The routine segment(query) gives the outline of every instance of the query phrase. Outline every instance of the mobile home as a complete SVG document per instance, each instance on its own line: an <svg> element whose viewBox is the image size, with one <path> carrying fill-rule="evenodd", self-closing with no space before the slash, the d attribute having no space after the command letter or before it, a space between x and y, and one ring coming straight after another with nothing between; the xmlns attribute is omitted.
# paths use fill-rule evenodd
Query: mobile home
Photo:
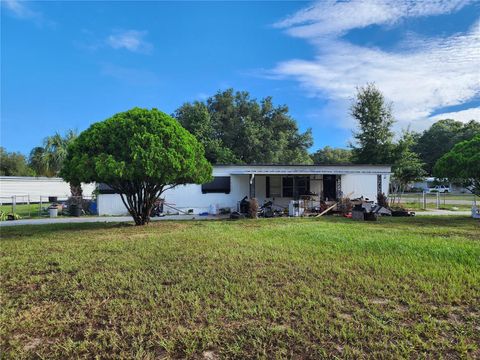
<svg viewBox="0 0 480 360"><path fill-rule="evenodd" d="M240 200L246 196L257 199L260 205L266 201L271 201L279 206L288 207L290 201L306 195L312 195L323 201L334 201L339 198L347 195L351 198L363 197L375 201L379 192L388 195L391 170L390 165L214 165L213 170L213 181L202 185L192 184L182 185L166 191L162 196L166 203L179 210L196 214L209 211L212 207L219 208L228 208L235 212ZM119 194L106 187L99 187L98 206L99 215L117 215L128 214Z"/></svg>

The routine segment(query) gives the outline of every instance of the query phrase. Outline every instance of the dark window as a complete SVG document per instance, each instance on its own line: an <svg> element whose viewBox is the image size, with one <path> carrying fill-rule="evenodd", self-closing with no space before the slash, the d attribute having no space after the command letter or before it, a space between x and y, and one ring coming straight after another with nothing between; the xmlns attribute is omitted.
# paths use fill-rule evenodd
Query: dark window
<svg viewBox="0 0 480 360"><path fill-rule="evenodd" d="M283 177L282 184L282 197L290 197L297 198L300 196L309 194L310 188L310 178L307 176L298 176L294 177Z"/></svg>
<svg viewBox="0 0 480 360"><path fill-rule="evenodd" d="M295 197L296 197L309 194L310 181L309 177L295 177L295 191L294 193Z"/></svg>
<svg viewBox="0 0 480 360"><path fill-rule="evenodd" d="M202 184L202 193L224 193L229 194L231 190L230 177L228 176L217 176L215 177L214 177L213 181L205 184Z"/></svg>
<svg viewBox="0 0 480 360"><path fill-rule="evenodd" d="M270 177L268 176L266 176L266 198L270 198Z"/></svg>
<svg viewBox="0 0 480 360"><path fill-rule="evenodd" d="M266 176L266 197L268 198L272 198L281 197L282 195L282 177L279 175L275 175L273 176Z"/></svg>
<svg viewBox="0 0 480 360"><path fill-rule="evenodd" d="M294 178L292 177L283 177L282 182L282 196L285 197L293 197L294 189Z"/></svg>

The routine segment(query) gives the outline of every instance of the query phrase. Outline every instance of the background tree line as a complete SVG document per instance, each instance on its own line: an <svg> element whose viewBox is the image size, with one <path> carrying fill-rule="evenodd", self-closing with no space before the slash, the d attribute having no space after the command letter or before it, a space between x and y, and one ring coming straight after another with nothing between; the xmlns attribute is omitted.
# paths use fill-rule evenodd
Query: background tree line
<svg viewBox="0 0 480 360"><path fill-rule="evenodd" d="M259 101L251 98L248 92L229 89L217 93L203 102L198 101L184 104L174 112L174 117L204 145L207 159L212 163L252 164L259 163L280 163L284 164L303 163L313 163L307 151L314 144L310 129L303 133L300 133L296 122L289 114L287 105L274 106L271 97L267 97Z"/></svg>
<svg viewBox="0 0 480 360"><path fill-rule="evenodd" d="M434 165L458 143L472 139L480 133L480 123L473 120L465 124L451 119L437 121L428 129L420 133L405 129L396 141L392 128L394 121L390 104L386 102L380 90L372 83L358 89L349 113L356 121L357 127L353 134L353 140L348 148L333 148L326 146L309 155L309 150L313 143L311 130L300 132L296 122L291 116L287 105L275 106L270 96L259 100L251 98L248 92L230 89L218 92L204 101L197 101L183 104L171 115L203 144L207 160L214 164L224 163L239 164L254 163L299 164L334 164L351 163L374 164L392 164L395 175L394 183L399 191L408 182L427 175L434 175ZM77 136L76 131L70 131L63 135L57 133L45 139L42 146L34 147L28 158L19 153L10 153L1 147L0 156L0 174L14 176L58 176L67 153L68 146Z"/></svg>

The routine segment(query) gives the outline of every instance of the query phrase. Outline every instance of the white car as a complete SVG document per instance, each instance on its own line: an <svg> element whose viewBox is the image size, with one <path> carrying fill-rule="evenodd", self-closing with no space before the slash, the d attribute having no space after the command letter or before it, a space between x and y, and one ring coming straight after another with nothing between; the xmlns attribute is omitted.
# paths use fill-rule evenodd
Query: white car
<svg viewBox="0 0 480 360"><path fill-rule="evenodd" d="M451 191L449 186L443 185L436 185L435 187L431 188L428 189L428 193L448 193Z"/></svg>

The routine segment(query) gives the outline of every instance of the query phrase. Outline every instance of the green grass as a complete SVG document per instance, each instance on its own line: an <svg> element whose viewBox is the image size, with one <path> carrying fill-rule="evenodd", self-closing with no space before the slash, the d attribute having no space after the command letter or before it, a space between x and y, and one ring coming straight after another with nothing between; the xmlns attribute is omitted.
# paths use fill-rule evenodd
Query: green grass
<svg viewBox="0 0 480 360"><path fill-rule="evenodd" d="M427 204L427 208L423 210L423 205L422 203L414 202L402 202L400 205L405 208L409 210L416 211L428 211L437 210L436 205L437 204ZM441 203L439 209L443 210L460 211L470 211L472 207L472 205L457 204L445 204Z"/></svg>
<svg viewBox="0 0 480 360"><path fill-rule="evenodd" d="M453 194L449 193L445 194L444 193L440 193L440 198L442 202L444 198L448 200L457 200L472 201L476 197L477 201L480 201L480 197L473 194ZM403 193L402 198L414 199L416 202L419 198L420 200L422 199L422 195L417 194ZM430 200L435 200L437 196L436 193L426 193L426 198Z"/></svg>
<svg viewBox="0 0 480 360"><path fill-rule="evenodd" d="M37 204L17 204L16 206L15 213L21 216L21 218L36 218L45 216L46 218L49 214L44 210L40 215L40 206L37 202ZM6 205L0 205L0 210L6 212L7 214L12 213L12 204ZM42 209L46 209L51 203L42 203Z"/></svg>
<svg viewBox="0 0 480 360"><path fill-rule="evenodd" d="M147 359L170 358L313 358L480 358L480 225L478 221L461 217L435 218L383 218L377 223L357 222L348 219L328 217L320 219L277 219L234 221L158 222L142 228L121 224L65 224L3 228L1 243L1 333L4 358L128 358Z"/></svg>

